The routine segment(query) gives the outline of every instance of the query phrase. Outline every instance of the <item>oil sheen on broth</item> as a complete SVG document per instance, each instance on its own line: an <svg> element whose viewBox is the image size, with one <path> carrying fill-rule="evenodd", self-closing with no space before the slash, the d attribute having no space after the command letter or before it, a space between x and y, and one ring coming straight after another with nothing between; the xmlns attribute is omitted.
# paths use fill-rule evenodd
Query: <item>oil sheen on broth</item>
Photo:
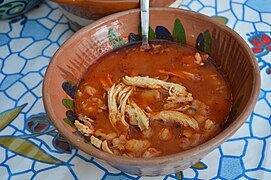
<svg viewBox="0 0 271 180"><path fill-rule="evenodd" d="M226 77L212 62L208 55L199 52L195 49L175 43L163 42L152 42L152 50L146 52L140 49L140 45L136 44L123 47L107 54L100 58L95 64L91 65L79 84L76 98L74 103L77 119L74 123L77 128L93 146L106 152L117 155L129 157L139 157L148 158L176 153L186 150L203 143L214 136L221 131L220 127L226 120L229 114L232 103L230 88Z"/></svg>

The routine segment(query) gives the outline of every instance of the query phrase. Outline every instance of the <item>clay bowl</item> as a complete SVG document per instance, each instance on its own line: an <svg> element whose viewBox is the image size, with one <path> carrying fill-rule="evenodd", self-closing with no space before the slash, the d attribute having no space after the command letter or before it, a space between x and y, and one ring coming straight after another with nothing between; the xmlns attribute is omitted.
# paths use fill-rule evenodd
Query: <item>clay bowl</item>
<svg viewBox="0 0 271 180"><path fill-rule="evenodd" d="M64 14L70 21L72 23L76 25L79 25L79 27L82 27L89 24L98 19L110 14L130 9L139 8L139 0L52 0L55 2L59 4L61 9ZM150 6L153 7L167 7L175 1L176 0L150 0Z"/></svg>
<svg viewBox="0 0 271 180"><path fill-rule="evenodd" d="M152 176L170 174L185 169L196 163L201 159L209 152L218 146L234 134L242 125L251 113L259 95L260 85L260 76L257 62L251 50L244 40L234 31L219 22L199 13L183 10L164 8L153 8L150 12L150 25L156 32L156 37L172 40L172 34L174 27L177 33L173 34L183 41L185 36L187 44L197 48L210 54L216 62L218 66L222 68L227 75L230 81L234 100L233 107L228 120L222 132L210 140L192 149L180 153L149 159L136 159L117 156L103 152L84 142L81 137L74 133L76 130L69 125L71 121L65 116L73 111L69 104L74 97L76 85L88 67L94 63L101 56L115 48L132 41L139 37L137 34L140 16L138 9L122 12L105 17L81 29L65 42L55 54L48 67L45 77L43 87L43 98L46 111L53 124L72 144L81 150L97 158L104 160L114 167L124 172L139 175L145 175ZM183 25L185 32L184 34L177 30ZM156 28L159 24L159 30Z"/></svg>

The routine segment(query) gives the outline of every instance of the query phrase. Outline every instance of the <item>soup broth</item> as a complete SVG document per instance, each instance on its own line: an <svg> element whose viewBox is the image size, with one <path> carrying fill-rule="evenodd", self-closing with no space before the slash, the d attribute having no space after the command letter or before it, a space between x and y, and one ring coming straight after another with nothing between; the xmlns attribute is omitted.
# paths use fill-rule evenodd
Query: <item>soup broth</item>
<svg viewBox="0 0 271 180"><path fill-rule="evenodd" d="M95 147L112 154L130 157L138 157L149 158L176 153L189 149L206 141L214 136L221 131L220 126L226 121L230 111L232 103L230 87L226 77L221 70L216 67L211 58L195 49L177 43L163 42L152 42L152 49L146 52L140 48L140 44L136 44L123 47L107 54L100 58L95 64L91 65L79 84L76 97L74 103L77 119L74 124L77 128Z"/></svg>

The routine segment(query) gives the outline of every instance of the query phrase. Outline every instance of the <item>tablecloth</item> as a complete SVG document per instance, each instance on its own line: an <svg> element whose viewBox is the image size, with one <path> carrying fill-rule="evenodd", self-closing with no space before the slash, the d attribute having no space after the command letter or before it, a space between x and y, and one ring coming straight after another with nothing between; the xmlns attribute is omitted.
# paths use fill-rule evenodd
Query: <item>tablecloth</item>
<svg viewBox="0 0 271 180"><path fill-rule="evenodd" d="M239 33L249 44L256 56L260 67L262 84L259 99L253 112L236 134L209 154L197 164L184 171L162 177L143 177L126 174L115 169L99 159L94 158L75 148L64 139L51 124L44 110L42 99L42 83L47 66L56 50L60 47L62 43L76 31L68 22L56 4L50 1L44 1L40 6L21 16L13 19L0 21L0 179L106 179L110 180L119 179L249 179L271 179L271 173L271 51L271 0L184 0L180 8L192 10L216 18Z"/></svg>

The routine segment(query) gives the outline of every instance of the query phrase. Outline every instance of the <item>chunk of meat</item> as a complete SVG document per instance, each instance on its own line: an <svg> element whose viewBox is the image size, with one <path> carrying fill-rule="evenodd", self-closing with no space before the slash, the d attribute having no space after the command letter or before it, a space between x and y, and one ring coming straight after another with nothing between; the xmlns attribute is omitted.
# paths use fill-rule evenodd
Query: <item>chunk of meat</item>
<svg viewBox="0 0 271 180"><path fill-rule="evenodd" d="M163 128L159 131L158 136L159 139L163 141L167 141L171 139L173 136L171 128L167 127L166 127L164 128Z"/></svg>
<svg viewBox="0 0 271 180"><path fill-rule="evenodd" d="M112 141L112 145L111 147L113 154L118 155L122 155L123 151L125 150L124 146L127 141L126 137L124 135L120 135L120 136L113 139Z"/></svg>
<svg viewBox="0 0 271 180"><path fill-rule="evenodd" d="M123 134L127 133L129 129L129 125L125 120L125 109L127 101L129 97L132 92L133 88L132 87L128 87L123 84L119 84L115 86L115 84L109 89L108 94L108 103L109 115L109 119L111 124L118 133L123 133Z"/></svg>
<svg viewBox="0 0 271 180"><path fill-rule="evenodd" d="M84 111L88 113L92 113L101 112L107 110L107 108L101 99L96 97L90 97L86 99L82 102L81 106L83 110L84 108Z"/></svg>
<svg viewBox="0 0 271 180"><path fill-rule="evenodd" d="M149 158L156 157L162 154L161 153L161 152L154 148L149 148L143 153L142 157L145 158Z"/></svg>
<svg viewBox="0 0 271 180"><path fill-rule="evenodd" d="M96 94L97 90L91 86L89 85L88 85L84 87L84 89L83 93L85 93L89 95L90 96L94 96L92 95Z"/></svg>
<svg viewBox="0 0 271 180"><path fill-rule="evenodd" d="M185 129L181 132L179 142L179 146L184 149L188 149L197 145L200 144L200 139L201 135L198 133L193 132L195 131Z"/></svg>
<svg viewBox="0 0 271 180"><path fill-rule="evenodd" d="M169 97L167 99L167 103L181 103L194 101L193 100L192 94L187 92L186 90L184 91L180 91L177 89L176 88L178 87L174 87L174 86L169 89Z"/></svg>
<svg viewBox="0 0 271 180"><path fill-rule="evenodd" d="M153 136L154 135L154 131L150 126L149 128L142 131L143 137L145 138L149 138Z"/></svg>
<svg viewBox="0 0 271 180"><path fill-rule="evenodd" d="M89 136L94 133L92 132L95 131L88 126L81 123L77 120L76 119L74 124L78 130L80 132L84 135L87 136Z"/></svg>
<svg viewBox="0 0 271 180"><path fill-rule="evenodd" d="M183 113L175 111L168 110L166 111L162 111L158 113L154 114L149 118L152 120L161 120L167 122L174 122L182 124L185 127L189 127L193 128L193 129L198 131L199 130L199 126L197 121L194 118L187 115Z"/></svg>
<svg viewBox="0 0 271 180"><path fill-rule="evenodd" d="M210 129L214 126L214 122L212 120L208 119L205 121L204 129L205 127L205 130L209 130Z"/></svg>
<svg viewBox="0 0 271 180"><path fill-rule="evenodd" d="M142 140L130 139L132 140L128 140L125 145L125 149L128 151L136 153L140 153L144 151L149 147L150 147L151 143L147 140Z"/></svg>
<svg viewBox="0 0 271 180"><path fill-rule="evenodd" d="M113 139L112 142L113 146L119 148L117 149L122 149L120 150L124 149L124 145L127 141L126 137L124 135L120 135L119 137Z"/></svg>
<svg viewBox="0 0 271 180"><path fill-rule="evenodd" d="M138 125L138 126L140 129L142 131L149 128L149 119L145 113L134 101L130 100L128 105L126 107L126 113L127 113L130 120L130 123L133 125Z"/></svg>
<svg viewBox="0 0 271 180"><path fill-rule="evenodd" d="M180 111L186 113L186 114L194 117L197 121L197 122L201 124L202 123L205 121L210 113L210 107L208 106L204 103L196 99L194 99L191 104L188 104L179 108L174 109L172 110Z"/></svg>
<svg viewBox="0 0 271 180"><path fill-rule="evenodd" d="M210 112L210 107L206 105L206 104L196 99L192 101L192 103L191 108L195 109L197 112L199 114L204 116L209 114Z"/></svg>

